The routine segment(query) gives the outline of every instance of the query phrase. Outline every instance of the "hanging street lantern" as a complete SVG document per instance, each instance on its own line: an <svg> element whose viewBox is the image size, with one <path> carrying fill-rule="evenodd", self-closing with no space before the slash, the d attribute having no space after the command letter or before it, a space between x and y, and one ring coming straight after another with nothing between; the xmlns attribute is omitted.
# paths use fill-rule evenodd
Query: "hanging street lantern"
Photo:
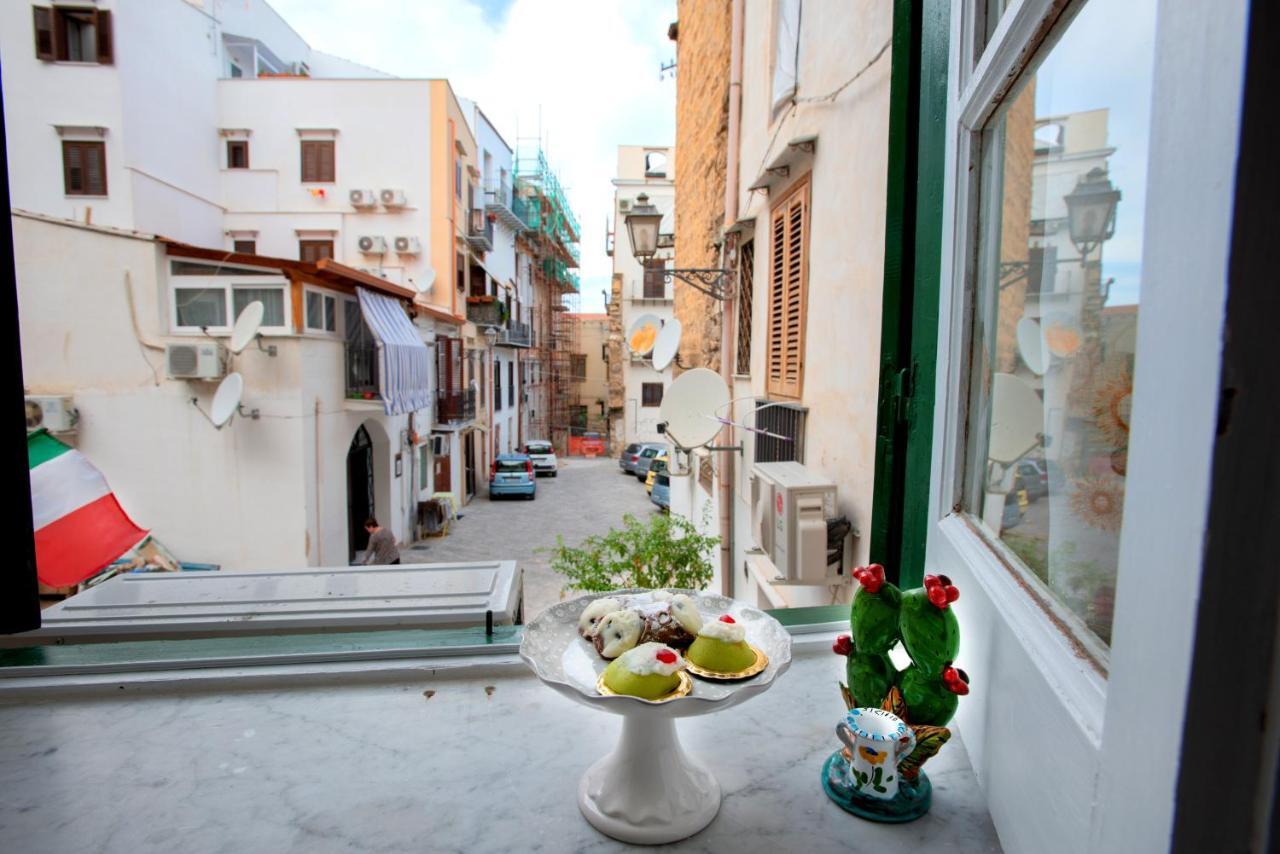
<svg viewBox="0 0 1280 854"><path fill-rule="evenodd" d="M658 238L662 215L655 206L650 203L648 195L642 192L636 199L636 203L625 217L625 221L634 257L643 263L654 256L657 250Z"/></svg>
<svg viewBox="0 0 1280 854"><path fill-rule="evenodd" d="M1073 191L1064 197L1068 210L1068 226L1071 239L1084 258L1101 243L1111 238L1115 229L1117 204L1122 194L1113 187L1104 169L1095 167L1079 179Z"/></svg>

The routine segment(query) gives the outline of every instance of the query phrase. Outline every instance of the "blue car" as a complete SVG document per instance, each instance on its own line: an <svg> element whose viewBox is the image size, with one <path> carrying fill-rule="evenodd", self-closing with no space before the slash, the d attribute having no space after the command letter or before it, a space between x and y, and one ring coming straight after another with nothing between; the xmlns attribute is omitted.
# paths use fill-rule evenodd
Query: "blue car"
<svg viewBox="0 0 1280 854"><path fill-rule="evenodd" d="M650 499L652 503L656 505L664 511L669 510L670 504L670 481L669 474L665 473L656 474L653 488L650 494Z"/></svg>
<svg viewBox="0 0 1280 854"><path fill-rule="evenodd" d="M527 454L500 454L496 459L491 469L489 484L489 496L491 500L499 496L512 495L525 496L529 501L536 498L536 483L532 460Z"/></svg>

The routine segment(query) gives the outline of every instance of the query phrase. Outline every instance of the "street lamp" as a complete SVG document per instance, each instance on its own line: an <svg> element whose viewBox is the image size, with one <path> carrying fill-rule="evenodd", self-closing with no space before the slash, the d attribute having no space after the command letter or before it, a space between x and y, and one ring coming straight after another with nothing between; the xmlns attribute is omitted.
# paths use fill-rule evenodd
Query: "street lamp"
<svg viewBox="0 0 1280 854"><path fill-rule="evenodd" d="M1079 179L1073 191L1064 197L1068 211L1068 225L1070 237L1083 259L1102 242L1114 235L1117 205L1122 193L1113 187L1104 169L1095 167Z"/></svg>
<svg viewBox="0 0 1280 854"><path fill-rule="evenodd" d="M634 257L643 264L653 258L657 252L659 231L663 215L650 202L647 194L641 193L637 197L631 210L624 218ZM717 268L688 268L682 269L664 268L662 272L664 284L675 278L718 300L724 300L731 296L729 285L732 276L729 270Z"/></svg>

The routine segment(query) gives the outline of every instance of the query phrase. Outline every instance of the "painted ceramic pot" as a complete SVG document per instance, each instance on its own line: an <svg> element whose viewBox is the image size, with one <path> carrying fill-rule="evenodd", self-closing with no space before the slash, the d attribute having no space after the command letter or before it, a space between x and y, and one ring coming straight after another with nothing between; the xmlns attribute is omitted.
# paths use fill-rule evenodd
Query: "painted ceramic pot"
<svg viewBox="0 0 1280 854"><path fill-rule="evenodd" d="M847 714L845 720L837 725L836 733L847 748L851 757L847 772L847 784L857 794L875 799L892 800L897 796L900 776L898 764L914 750L916 740L914 734L901 719L889 712L873 708L853 708Z"/></svg>

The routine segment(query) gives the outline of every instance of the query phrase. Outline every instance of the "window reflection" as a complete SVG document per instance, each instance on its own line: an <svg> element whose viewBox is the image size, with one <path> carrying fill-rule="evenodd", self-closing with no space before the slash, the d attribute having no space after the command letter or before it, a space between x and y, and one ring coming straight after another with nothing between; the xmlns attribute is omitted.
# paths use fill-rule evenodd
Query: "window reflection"
<svg viewBox="0 0 1280 854"><path fill-rule="evenodd" d="M984 444L971 455L972 510L1038 580L1101 641L1109 644L1127 472L1130 399L1135 366L1155 4L1095 0L1088 4L985 133L985 185L979 254L983 306L977 334L975 431Z"/></svg>

